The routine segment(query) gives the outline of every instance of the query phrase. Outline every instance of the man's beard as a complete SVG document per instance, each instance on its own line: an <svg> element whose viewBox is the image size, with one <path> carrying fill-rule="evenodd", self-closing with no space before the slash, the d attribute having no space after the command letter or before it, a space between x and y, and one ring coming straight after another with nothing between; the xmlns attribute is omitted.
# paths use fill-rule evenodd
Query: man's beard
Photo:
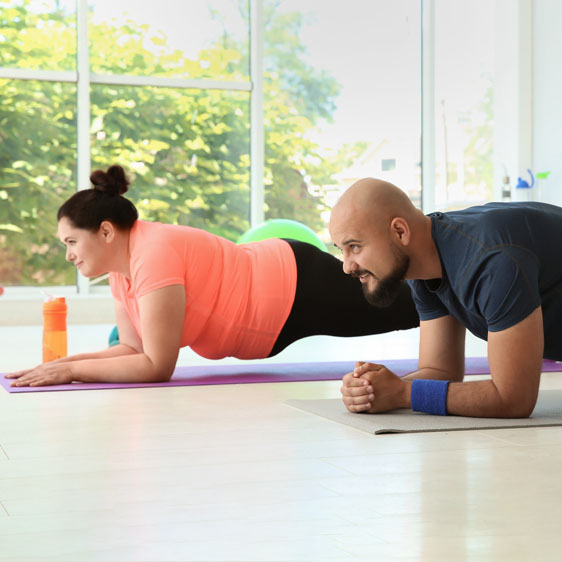
<svg viewBox="0 0 562 562"><path fill-rule="evenodd" d="M368 288L368 283L363 284L363 290L365 298L371 305L379 307L387 307L391 305L399 294L411 261L408 256L397 249L393 247L393 251L397 257L395 267L391 273L385 277L377 280L376 288L370 291Z"/></svg>

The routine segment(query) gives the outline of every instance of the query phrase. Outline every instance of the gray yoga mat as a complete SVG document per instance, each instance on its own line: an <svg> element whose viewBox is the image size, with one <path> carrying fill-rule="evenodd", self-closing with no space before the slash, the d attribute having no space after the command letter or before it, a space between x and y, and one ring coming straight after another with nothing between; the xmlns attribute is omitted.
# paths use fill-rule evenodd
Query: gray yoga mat
<svg viewBox="0 0 562 562"><path fill-rule="evenodd" d="M506 428L518 428L542 426L555 426L562 425L562 390L541 390L531 418L514 419L478 418L454 416L435 416L403 409L381 414L350 413L346 409L341 399L318 399L314 400L294 399L285 402L291 406L345 425L374 434L429 432L442 431L475 430Z"/></svg>

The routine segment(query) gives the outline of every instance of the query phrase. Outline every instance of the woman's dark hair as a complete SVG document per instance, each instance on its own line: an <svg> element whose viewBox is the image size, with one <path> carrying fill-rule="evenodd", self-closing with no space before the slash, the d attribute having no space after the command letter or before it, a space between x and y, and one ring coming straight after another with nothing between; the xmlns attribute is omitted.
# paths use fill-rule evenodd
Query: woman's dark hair
<svg viewBox="0 0 562 562"><path fill-rule="evenodd" d="M97 170L90 175L90 180L93 185L92 189L80 190L67 200L59 209L57 215L57 221L64 217L68 218L75 227L95 232L99 230L101 223L106 220L111 222L118 228L124 230L130 230L138 218L138 212L132 202L122 196L128 190L129 182L122 167L118 165L111 165L107 171Z"/></svg>

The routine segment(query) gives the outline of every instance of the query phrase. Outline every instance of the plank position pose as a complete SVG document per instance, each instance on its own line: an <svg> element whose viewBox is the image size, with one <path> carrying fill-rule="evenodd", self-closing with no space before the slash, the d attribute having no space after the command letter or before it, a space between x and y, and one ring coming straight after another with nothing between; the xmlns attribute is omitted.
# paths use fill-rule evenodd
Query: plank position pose
<svg viewBox="0 0 562 562"><path fill-rule="evenodd" d="M345 272L359 278L370 301L376 304L388 304L396 295L402 281L408 279L420 318L420 344L418 370L400 379L383 365L358 362L353 373L345 375L341 391L346 408L352 412L378 413L398 408L407 408L432 414L508 418L529 417L533 410L538 396L542 359L562 360L562 263L559 247L562 236L562 208L542 203L491 203L458 211L425 215L413 205L405 193L394 185L367 177L351 185L334 207L330 222L330 232L333 240L343 253ZM487 342L491 379L463 383L466 329Z"/></svg>
<svg viewBox="0 0 562 562"><path fill-rule="evenodd" d="M120 344L102 351L71 356L8 375L14 379L13 386L35 386L81 382L149 382L168 381L174 371L180 347L189 346L203 357L214 359L230 356L242 359L255 359L273 356L298 339L313 335L358 336L412 328L420 325L409 287L403 282L394 305L379 309L368 304L357 281L344 274L340 260L310 244L292 240L273 239L239 245L199 229L138 220L137 209L122 194L128 190L128 181L121 166L111 166L106 172L99 170L90 175L93 188L77 192L58 210L58 236L66 246L66 257L85 277L96 277L108 272L114 301Z"/></svg>

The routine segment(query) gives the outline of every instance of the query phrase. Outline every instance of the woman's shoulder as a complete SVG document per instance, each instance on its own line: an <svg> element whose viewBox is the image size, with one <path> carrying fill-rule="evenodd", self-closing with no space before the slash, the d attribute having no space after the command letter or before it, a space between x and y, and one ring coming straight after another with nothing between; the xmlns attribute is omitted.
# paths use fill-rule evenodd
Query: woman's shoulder
<svg viewBox="0 0 562 562"><path fill-rule="evenodd" d="M217 236L201 229L185 225L180 225L151 221L137 220L133 229L132 233L134 237L144 239L145 243L157 239L208 238L217 238Z"/></svg>

